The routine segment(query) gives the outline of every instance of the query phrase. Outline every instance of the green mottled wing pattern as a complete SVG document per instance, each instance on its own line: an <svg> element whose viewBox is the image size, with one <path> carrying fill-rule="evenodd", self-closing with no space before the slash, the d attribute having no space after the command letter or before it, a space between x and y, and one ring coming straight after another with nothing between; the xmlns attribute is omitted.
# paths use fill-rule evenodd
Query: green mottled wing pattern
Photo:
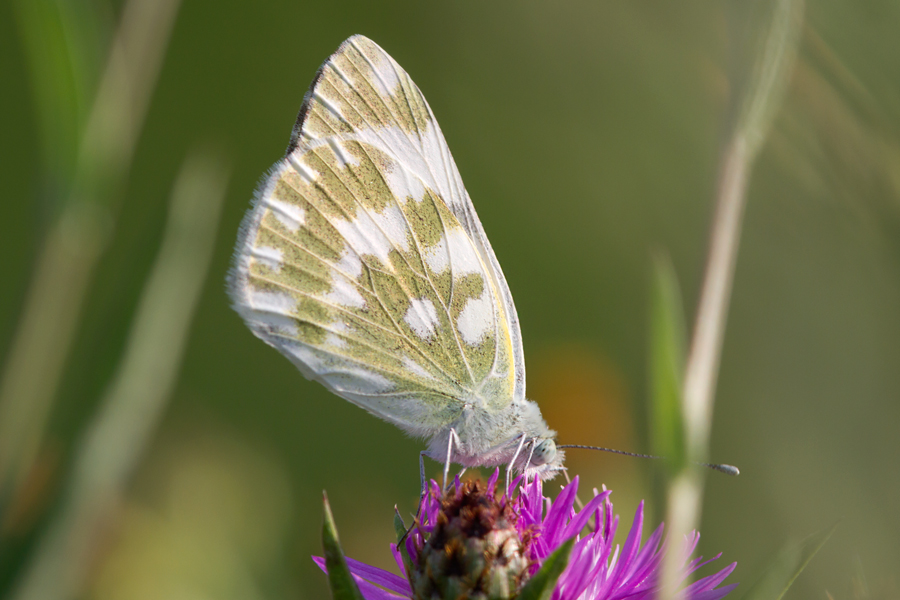
<svg viewBox="0 0 900 600"><path fill-rule="evenodd" d="M455 421L468 403L499 412L524 396L524 368L519 327L510 292L430 108L410 77L380 47L361 35L348 39L320 70L299 114L287 156L274 166L243 223L229 288L235 306L255 334L287 356L308 377L321 382L335 393L416 435L433 435Z"/></svg>

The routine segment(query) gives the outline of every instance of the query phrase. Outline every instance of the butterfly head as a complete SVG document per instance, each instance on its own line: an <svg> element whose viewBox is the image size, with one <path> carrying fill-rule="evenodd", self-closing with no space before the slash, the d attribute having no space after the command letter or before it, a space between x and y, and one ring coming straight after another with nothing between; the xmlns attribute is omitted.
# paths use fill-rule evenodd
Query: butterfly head
<svg viewBox="0 0 900 600"><path fill-rule="evenodd" d="M558 449L555 440L550 437L543 438L535 438L533 442L533 446L529 453L530 460L524 469L529 476L538 476L544 479L548 479L553 478L557 473L563 469L564 455L564 451Z"/></svg>
<svg viewBox="0 0 900 600"><path fill-rule="evenodd" d="M536 439L531 456L530 465L539 466L554 462L557 452L556 443L552 438Z"/></svg>

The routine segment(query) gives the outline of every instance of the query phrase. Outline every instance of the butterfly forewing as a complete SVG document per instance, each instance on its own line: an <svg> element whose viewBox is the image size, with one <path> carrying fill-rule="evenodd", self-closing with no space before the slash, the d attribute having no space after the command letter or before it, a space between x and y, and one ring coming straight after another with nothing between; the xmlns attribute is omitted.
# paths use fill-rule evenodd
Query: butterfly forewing
<svg viewBox="0 0 900 600"><path fill-rule="evenodd" d="M234 303L255 333L290 358L306 376L320 381L339 395L412 432L428 436L454 422L468 401L498 410L524 395L524 374L518 325L511 297L431 110L406 73L372 41L357 35L349 40L323 65L302 107L288 156L275 166L244 223L232 279Z"/></svg>

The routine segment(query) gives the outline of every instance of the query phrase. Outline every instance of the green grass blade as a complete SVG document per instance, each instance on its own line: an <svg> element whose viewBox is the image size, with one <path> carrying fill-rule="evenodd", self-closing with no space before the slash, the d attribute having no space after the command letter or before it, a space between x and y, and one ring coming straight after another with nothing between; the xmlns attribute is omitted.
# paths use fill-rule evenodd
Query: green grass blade
<svg viewBox="0 0 900 600"><path fill-rule="evenodd" d="M757 582L743 595L743 600L781 600L797 578L828 540L837 528L837 523L827 530L809 536L798 544L785 547L775 558Z"/></svg>
<svg viewBox="0 0 900 600"><path fill-rule="evenodd" d="M323 493L324 518L322 539L329 584L334 600L363 600L363 597L350 572L347 562L340 545L336 528L328 500L327 495Z"/></svg>
<svg viewBox="0 0 900 600"><path fill-rule="evenodd" d="M687 460L685 442L684 420L681 407L682 375L684 368L686 329L680 291L674 270L668 258L658 255L654 260L654 271L650 325L651 423L651 444L653 453L670 459L667 463L671 475L684 468Z"/></svg>
<svg viewBox="0 0 900 600"><path fill-rule="evenodd" d="M398 542L398 543L406 537L408 530L396 506L394 508L395 511L393 523Z"/></svg>
<svg viewBox="0 0 900 600"><path fill-rule="evenodd" d="M17 0L12 3L15 12L18 29L28 67L33 99L36 110L35 115L44 153L43 162L46 190L51 199L58 202L67 191L67 185L73 176L79 145L79 139L95 89L110 34L110 25L94 2L69 2L57 0Z"/></svg>
<svg viewBox="0 0 900 600"><path fill-rule="evenodd" d="M218 222L226 189L227 175L221 160L208 152L199 152L186 159L173 190L163 239L152 269L147 277L116 373L111 380L95 414L75 448L66 488L62 490L59 510L37 542L34 553L20 575L16 590L7 597L19 600L64 600L82 596L95 564L97 548L114 519L115 511L161 420L178 377L194 317L213 255Z"/></svg>

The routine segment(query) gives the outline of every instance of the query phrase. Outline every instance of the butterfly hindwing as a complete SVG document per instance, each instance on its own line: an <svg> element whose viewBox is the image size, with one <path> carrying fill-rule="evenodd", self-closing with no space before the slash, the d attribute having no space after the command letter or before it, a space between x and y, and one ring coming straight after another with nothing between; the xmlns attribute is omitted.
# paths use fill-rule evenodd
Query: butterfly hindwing
<svg viewBox="0 0 900 600"><path fill-rule="evenodd" d="M456 420L467 402L479 402L489 409L503 410L514 398L524 398L524 370L518 324L509 291L429 106L409 76L378 46L360 35L347 40L321 68L295 126L288 155L274 167L243 224L230 285L234 303L255 334L290 358L307 377L317 380L339 395L415 434L430 435Z"/></svg>

